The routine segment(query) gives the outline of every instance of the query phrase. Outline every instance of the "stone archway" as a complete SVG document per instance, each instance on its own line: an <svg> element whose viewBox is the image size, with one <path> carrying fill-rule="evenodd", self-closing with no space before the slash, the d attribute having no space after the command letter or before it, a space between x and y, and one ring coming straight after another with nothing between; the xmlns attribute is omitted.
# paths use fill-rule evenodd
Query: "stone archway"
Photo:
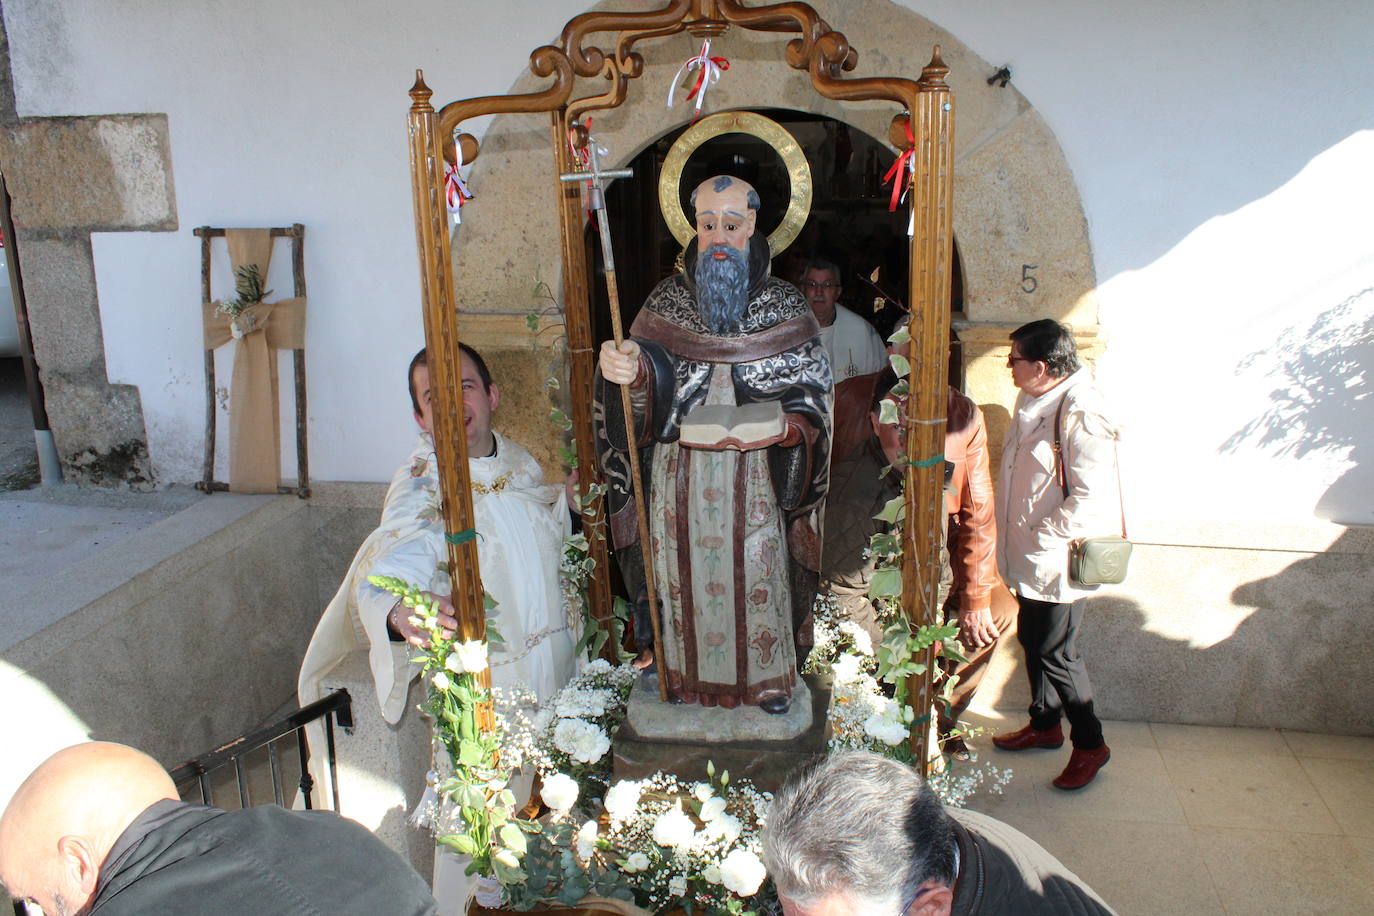
<svg viewBox="0 0 1374 916"><path fill-rule="evenodd" d="M989 410L990 437L999 442L1006 413L994 405L1009 405L1014 397L1003 365L1008 330L1033 318L1050 316L1073 325L1091 356L1097 328L1094 267L1081 200L1060 146L1042 117L1015 87L989 85L986 77L996 69L951 34L908 9L884 0L848 0L819 6L830 25L845 34L860 57L855 75L919 75L935 43L941 46L955 100L955 151L954 232L960 241L965 313L957 317L969 393ZM529 346L525 321L536 276L556 284L561 272L549 122L545 116L498 115L487 130L470 179L479 197L464 212L454 251L457 298L467 342L499 351ZM782 57L785 36L732 31L714 41L713 52L728 57L732 67L709 92L708 110L785 107L825 114L883 138L893 112L891 103L839 103L820 97L801 72L789 68ZM593 131L610 151L605 164L619 168L661 135L686 123L692 112L681 102L669 110L663 102L679 64L698 51L695 40L685 34L653 44L646 56L644 75L631 83L629 101L618 109L594 113ZM538 417L508 417L508 422L540 421L522 431L530 442L552 441L540 410ZM530 92L545 83L525 72L511 91ZM582 80L574 95L602 92L603 81ZM623 0L609 0L594 9L623 7ZM506 387L520 387L520 378L511 378ZM552 456L552 443L540 455Z"/></svg>

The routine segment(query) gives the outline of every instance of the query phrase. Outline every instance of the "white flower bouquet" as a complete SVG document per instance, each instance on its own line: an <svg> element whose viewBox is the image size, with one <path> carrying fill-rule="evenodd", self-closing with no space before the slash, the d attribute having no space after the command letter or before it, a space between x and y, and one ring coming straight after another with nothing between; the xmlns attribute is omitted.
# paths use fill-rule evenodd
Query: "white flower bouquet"
<svg viewBox="0 0 1374 916"><path fill-rule="evenodd" d="M532 843L524 864L528 879L522 887L506 887L508 906L525 909L538 903L574 905L589 895L631 902L653 914L683 909L687 912L738 916L766 912L774 899L759 852L759 833L771 797L746 782L732 784L726 771L717 776L712 766L708 783L688 783L663 772L639 781L617 781L605 793L603 810L595 820L571 813L571 786L554 775L546 778L544 800L552 809L541 835Z"/></svg>
<svg viewBox="0 0 1374 916"><path fill-rule="evenodd" d="M589 663L534 716L509 729L503 739L503 754L509 759L531 762L546 781L555 772L577 781L584 808L598 803L605 789L611 769L611 740L625 719L628 696L638 672L628 665L614 666L600 658Z"/></svg>

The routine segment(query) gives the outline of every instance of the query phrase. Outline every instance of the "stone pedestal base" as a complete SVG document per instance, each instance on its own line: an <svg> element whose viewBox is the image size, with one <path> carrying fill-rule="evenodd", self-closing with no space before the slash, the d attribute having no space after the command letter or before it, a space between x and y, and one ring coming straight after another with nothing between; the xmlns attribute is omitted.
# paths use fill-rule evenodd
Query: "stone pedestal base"
<svg viewBox="0 0 1374 916"><path fill-rule="evenodd" d="M775 791L796 768L825 752L827 737L826 717L830 698L829 682L806 675L787 714L775 717L750 706L729 710L688 705L662 704L658 699L656 677L648 674L637 683L630 697L628 719L618 732L613 743L613 779L639 779L661 770L687 780L706 781L708 762L713 762L717 773L729 769L732 779L747 778L763 791Z"/></svg>

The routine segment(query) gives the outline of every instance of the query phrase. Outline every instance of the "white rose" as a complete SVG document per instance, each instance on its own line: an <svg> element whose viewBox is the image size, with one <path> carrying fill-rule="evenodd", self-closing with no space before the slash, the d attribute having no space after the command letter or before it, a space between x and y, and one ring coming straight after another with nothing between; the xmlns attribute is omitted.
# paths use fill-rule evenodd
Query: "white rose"
<svg viewBox="0 0 1374 916"><path fill-rule="evenodd" d="M443 671L439 671L433 676L432 681L434 687L440 690L445 690L449 689L451 683L447 674Z"/></svg>
<svg viewBox="0 0 1374 916"><path fill-rule="evenodd" d="M900 719L900 708L894 699L879 695L868 697L868 706L872 715L895 720Z"/></svg>
<svg viewBox="0 0 1374 916"><path fill-rule="evenodd" d="M610 788L606 795L605 806L607 812L614 821L623 821L632 816L639 802L642 790L640 783L633 781L626 781L622 780Z"/></svg>
<svg viewBox="0 0 1374 916"><path fill-rule="evenodd" d="M578 761L590 764L600 760L610 749L610 741L602 730L593 724L577 719L564 719L559 721L554 731L554 744L561 751Z"/></svg>
<svg viewBox="0 0 1374 916"><path fill-rule="evenodd" d="M657 818L653 826L652 837L655 843L665 847L684 847L690 845L695 835L695 824L680 808L675 806Z"/></svg>
<svg viewBox="0 0 1374 916"><path fill-rule="evenodd" d="M859 679L864 673L861 668L861 660L859 656L846 653L836 660L832 665L832 674L836 683L841 684L851 683Z"/></svg>
<svg viewBox="0 0 1374 916"><path fill-rule="evenodd" d="M723 885L729 890L742 897L751 896L757 892L766 875L766 869L757 855L746 849L735 849L722 860L719 868Z"/></svg>
<svg viewBox="0 0 1374 916"><path fill-rule="evenodd" d="M577 800L580 791L578 784L575 780L563 773L552 773L544 778L540 793L540 797L551 809L560 814L567 812Z"/></svg>
<svg viewBox="0 0 1374 916"><path fill-rule="evenodd" d="M676 875L670 881L668 887L669 892L676 896L682 896L686 894L687 890L687 881L685 875Z"/></svg>
<svg viewBox="0 0 1374 916"><path fill-rule="evenodd" d="M703 801L700 817L703 822L709 822L714 820L721 815L725 813L726 805L725 800L719 797L713 796Z"/></svg>
<svg viewBox="0 0 1374 916"><path fill-rule="evenodd" d="M713 789L709 784L703 783L696 783L693 790L693 794L698 801L704 802L713 795Z"/></svg>
<svg viewBox="0 0 1374 916"><path fill-rule="evenodd" d="M728 844L738 838L742 831L742 824L738 818L729 814L722 814L705 824L703 831L704 836L709 840L722 839Z"/></svg>
<svg viewBox="0 0 1374 916"><path fill-rule="evenodd" d="M595 850L598 826L596 820L587 820L575 836L575 846L578 857L584 862L590 860Z"/></svg>
<svg viewBox="0 0 1374 916"><path fill-rule="evenodd" d="M716 865L712 864L706 867L703 871L702 876L708 883L717 884L721 884L722 879L720 870Z"/></svg>
<svg viewBox="0 0 1374 916"><path fill-rule="evenodd" d="M646 854L639 852L633 852L626 860L623 867L624 871L632 873L640 872L649 868L650 862Z"/></svg>
<svg viewBox="0 0 1374 916"><path fill-rule="evenodd" d="M611 690L565 690L559 694L554 705L554 712L561 717L573 718L585 716L593 717L603 715L612 699Z"/></svg>
<svg viewBox="0 0 1374 916"><path fill-rule="evenodd" d="M454 650L446 660L445 667L456 673L478 673L488 668L487 644L480 640L470 640L455 645Z"/></svg>
<svg viewBox="0 0 1374 916"><path fill-rule="evenodd" d="M890 746L896 746L908 737L907 729L900 719L880 714L874 714L864 721L863 729L866 734Z"/></svg>

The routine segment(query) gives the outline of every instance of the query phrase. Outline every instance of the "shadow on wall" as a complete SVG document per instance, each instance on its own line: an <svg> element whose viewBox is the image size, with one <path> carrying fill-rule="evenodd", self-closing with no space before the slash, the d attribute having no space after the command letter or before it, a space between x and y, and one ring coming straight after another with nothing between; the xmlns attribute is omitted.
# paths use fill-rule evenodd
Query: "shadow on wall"
<svg viewBox="0 0 1374 916"><path fill-rule="evenodd" d="M1374 491L1374 461L1367 460L1369 430L1374 429L1374 390L1366 368L1374 365L1374 286L1354 294L1321 314L1306 328L1289 327L1271 346L1250 354L1236 367L1239 374L1272 363L1268 374L1276 380L1268 409L1225 440L1218 450L1223 454L1235 453L1250 443L1299 458L1312 453L1347 450L1351 466L1325 493L1316 506L1316 516L1329 520L1367 523L1374 520L1370 494Z"/></svg>
<svg viewBox="0 0 1374 916"><path fill-rule="evenodd" d="M1205 647L1150 631L1150 618L1136 600L1111 594L1089 600L1080 642L1089 664L1099 710L1110 718L1238 727L1272 727L1340 734L1374 735L1374 658L1363 648L1374 642L1374 616L1368 607L1374 591L1374 569L1367 537L1348 531L1325 551L1300 558L1276 574L1237 586L1230 596L1236 606L1254 609L1227 638ZM1201 601L1195 610L1199 616L1209 612ZM1227 562L1219 556L1219 570Z"/></svg>

